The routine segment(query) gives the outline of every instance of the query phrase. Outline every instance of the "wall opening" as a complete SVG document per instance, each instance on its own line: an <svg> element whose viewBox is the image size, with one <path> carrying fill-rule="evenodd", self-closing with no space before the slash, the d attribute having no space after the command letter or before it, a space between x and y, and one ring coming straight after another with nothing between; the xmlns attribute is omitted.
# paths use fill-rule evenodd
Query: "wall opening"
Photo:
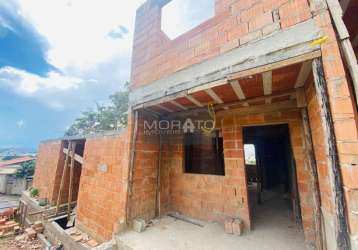
<svg viewBox="0 0 358 250"><path fill-rule="evenodd" d="M174 39L190 30L194 28L205 21L215 16L215 0L198 0L194 1L190 0L172 0L162 8L162 19L161 26L162 30L170 39Z"/></svg>
<svg viewBox="0 0 358 250"><path fill-rule="evenodd" d="M205 133L189 133L185 134L184 139L184 151L185 161L184 159L185 167L185 173L202 174L225 175L224 161L223 148L223 139L219 129L209 134Z"/></svg>
<svg viewBox="0 0 358 250"><path fill-rule="evenodd" d="M254 226L273 226L279 223L294 226L301 223L301 218L297 190L297 180L294 160L290 141L288 125L276 125L249 127L243 129L244 137L244 144L249 144L254 145L256 153L256 165L245 164L248 182L250 207Z"/></svg>

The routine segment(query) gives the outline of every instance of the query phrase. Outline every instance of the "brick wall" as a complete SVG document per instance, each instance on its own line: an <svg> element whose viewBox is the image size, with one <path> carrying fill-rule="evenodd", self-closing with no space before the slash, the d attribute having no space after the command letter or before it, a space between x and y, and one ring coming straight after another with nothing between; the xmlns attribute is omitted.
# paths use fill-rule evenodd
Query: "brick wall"
<svg viewBox="0 0 358 250"><path fill-rule="evenodd" d="M313 18L323 31L322 34L327 36L329 40L321 45L323 65L329 98L331 111L333 117L334 127L338 151L338 155L343 182L346 199L347 211L346 211L348 219L350 234L352 235L352 239L358 235L358 218L353 212L358 210L357 198L358 194L357 190L358 186L357 182L358 174L358 124L357 113L354 96L352 92L350 80L344 65L335 31L333 27L332 21L327 10L322 11L318 11ZM334 202L331 199L331 206L322 192L322 199L327 203L324 207L328 208L333 206ZM354 246L353 249L358 249L358 241L352 242ZM327 179L323 185L329 184ZM327 187L322 190L328 192ZM327 174L324 169L323 176Z"/></svg>
<svg viewBox="0 0 358 250"><path fill-rule="evenodd" d="M137 10L133 50L131 80L131 88L133 88L147 84L167 76L177 71L210 58L217 56L227 51L258 39L280 29L284 29L311 18L311 13L307 0L215 0L215 16L188 32L171 41L161 30L161 5L158 0L149 0Z"/></svg>
<svg viewBox="0 0 358 250"><path fill-rule="evenodd" d="M40 144L39 147L36 163L35 173L33 181L33 186L39 189L41 198L48 198L49 202L54 203L58 197L54 192L59 172L57 167L62 164L63 166L64 159L62 151L62 141L58 141L52 141Z"/></svg>
<svg viewBox="0 0 358 250"><path fill-rule="evenodd" d="M155 217L156 197L157 177L159 150L159 142L156 137L151 138L155 141L146 141L144 134L144 118L149 122L152 118L149 116L140 115L138 122L138 134L135 149L135 159L133 171L133 176L132 193L130 199L130 207L129 216L130 220L139 217L148 220Z"/></svg>
<svg viewBox="0 0 358 250"><path fill-rule="evenodd" d="M125 221L125 211L126 189L127 184L126 179L126 174L128 163L128 134L126 132L115 136L106 136L94 138L90 138L86 140L84 155L84 162L82 169L78 199L77 216L76 225L100 241L110 240L113 233L117 231Z"/></svg>
<svg viewBox="0 0 358 250"><path fill-rule="evenodd" d="M192 217L210 221L216 221L222 223L227 217L239 217L244 221L246 229L250 229L251 226L243 151L243 139L242 130L243 126L287 123L289 126L291 143L297 171L298 185L300 201L305 236L307 243L314 244L315 237L314 229L312 191L308 161L304 154L305 146L303 142L303 136L301 116L300 111L295 110L291 111L274 112L255 115L239 116L233 115L233 112L227 111L218 114L221 118L220 122L223 134L224 146L225 168L225 176L190 174L184 173L183 156L183 144L169 144L163 146L161 170L161 189L160 195L162 212L174 210Z"/></svg>

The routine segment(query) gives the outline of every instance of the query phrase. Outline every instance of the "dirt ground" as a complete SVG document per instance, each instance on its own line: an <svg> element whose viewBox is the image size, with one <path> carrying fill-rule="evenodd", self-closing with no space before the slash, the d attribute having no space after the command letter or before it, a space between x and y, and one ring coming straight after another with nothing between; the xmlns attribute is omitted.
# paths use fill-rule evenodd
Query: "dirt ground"
<svg viewBox="0 0 358 250"><path fill-rule="evenodd" d="M30 241L23 240L21 241L15 241L15 237L7 237L5 238L1 238L0 241L0 250L39 250L41 249L41 245L38 240Z"/></svg>

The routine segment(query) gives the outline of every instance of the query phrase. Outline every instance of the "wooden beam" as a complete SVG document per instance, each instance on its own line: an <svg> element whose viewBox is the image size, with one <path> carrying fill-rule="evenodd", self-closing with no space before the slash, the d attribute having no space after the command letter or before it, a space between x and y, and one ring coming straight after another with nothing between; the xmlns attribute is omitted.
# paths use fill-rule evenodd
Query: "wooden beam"
<svg viewBox="0 0 358 250"><path fill-rule="evenodd" d="M125 217L126 219L126 224L128 225L130 217L131 201L133 182L133 175L135 162L136 150L136 145L138 133L138 111L134 111L134 119L133 119L131 124L133 124L132 135L130 149L130 157L128 167L128 178L127 193L125 205L126 213Z"/></svg>
<svg viewBox="0 0 358 250"><path fill-rule="evenodd" d="M194 104L199 107L202 107L205 106L193 97L191 95L187 95L186 98Z"/></svg>
<svg viewBox="0 0 358 250"><path fill-rule="evenodd" d="M76 142L71 142L73 143L72 148L71 155L70 172L69 188L68 193L68 197L67 214L67 221L71 220L70 219L71 213L71 205L73 194L73 187L74 169L75 159L74 159L76 147Z"/></svg>
<svg viewBox="0 0 358 250"><path fill-rule="evenodd" d="M60 185L58 194L56 206L56 216L58 213L61 200L62 192L65 182L65 177L67 172L67 168L69 159L69 154L66 154L65 162L63 167L63 171L62 172ZM72 149L72 144L69 140L68 142L68 147L69 153Z"/></svg>
<svg viewBox="0 0 358 250"><path fill-rule="evenodd" d="M188 109L176 101L172 100L174 101L170 101L172 104L179 108L183 110L187 110Z"/></svg>
<svg viewBox="0 0 358 250"><path fill-rule="evenodd" d="M301 111L303 127L304 135L305 149L305 153L307 157L308 161L308 166L310 174L310 184L313 195L312 197L313 202L315 235L317 250L323 250L323 241L322 236L323 232L322 227L322 221L320 192L318 178L318 173L316 159L314 150L313 143L309 121L309 117L308 115L307 108L302 108Z"/></svg>
<svg viewBox="0 0 358 250"><path fill-rule="evenodd" d="M321 122L323 126L324 140L327 159L330 182L330 186L334 204L333 205L334 217L333 221L336 246L331 246L336 249L343 250L347 250L351 249L350 244L350 240L348 232L348 227L345 214L345 204L344 193L337 148L333 120L330 108L329 99L327 91L327 86L324 75L322 63L320 59L314 59L312 65L314 79L314 83L319 104Z"/></svg>
<svg viewBox="0 0 358 250"><path fill-rule="evenodd" d="M263 82L264 95L271 95L272 93L272 71L267 71L262 74Z"/></svg>
<svg viewBox="0 0 358 250"><path fill-rule="evenodd" d="M220 104L224 103L220 97L211 89L206 89L205 91L216 103Z"/></svg>
<svg viewBox="0 0 358 250"><path fill-rule="evenodd" d="M310 61L305 61L307 62L303 62L301 67L300 70L299 74L296 80L295 87L296 88L298 88L304 86L305 83L308 78L308 77L312 70L312 62Z"/></svg>
<svg viewBox="0 0 358 250"><path fill-rule="evenodd" d="M302 88L300 88L296 93L295 99L297 100L297 105L300 109L301 108L307 107L307 103L304 89Z"/></svg>
<svg viewBox="0 0 358 250"><path fill-rule="evenodd" d="M244 93L241 87L239 80L232 80L234 81L230 81L230 84L239 100L242 100L246 98Z"/></svg>
<svg viewBox="0 0 358 250"><path fill-rule="evenodd" d="M84 160L83 162L83 157L79 156L81 155L75 154L74 157L75 161L80 162L78 163L83 164ZM67 157L69 150L67 148L63 148L63 153L66 154Z"/></svg>

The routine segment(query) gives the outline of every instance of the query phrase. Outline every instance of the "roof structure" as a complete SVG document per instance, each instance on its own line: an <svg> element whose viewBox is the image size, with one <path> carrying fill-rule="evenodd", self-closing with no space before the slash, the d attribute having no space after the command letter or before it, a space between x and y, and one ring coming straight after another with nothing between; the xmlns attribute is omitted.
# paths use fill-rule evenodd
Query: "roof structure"
<svg viewBox="0 0 358 250"><path fill-rule="evenodd" d="M35 160L35 158L27 156L23 157L10 160L5 161L1 161L0 163L0 167L11 166L9 165L14 165L29 161L34 160Z"/></svg>

